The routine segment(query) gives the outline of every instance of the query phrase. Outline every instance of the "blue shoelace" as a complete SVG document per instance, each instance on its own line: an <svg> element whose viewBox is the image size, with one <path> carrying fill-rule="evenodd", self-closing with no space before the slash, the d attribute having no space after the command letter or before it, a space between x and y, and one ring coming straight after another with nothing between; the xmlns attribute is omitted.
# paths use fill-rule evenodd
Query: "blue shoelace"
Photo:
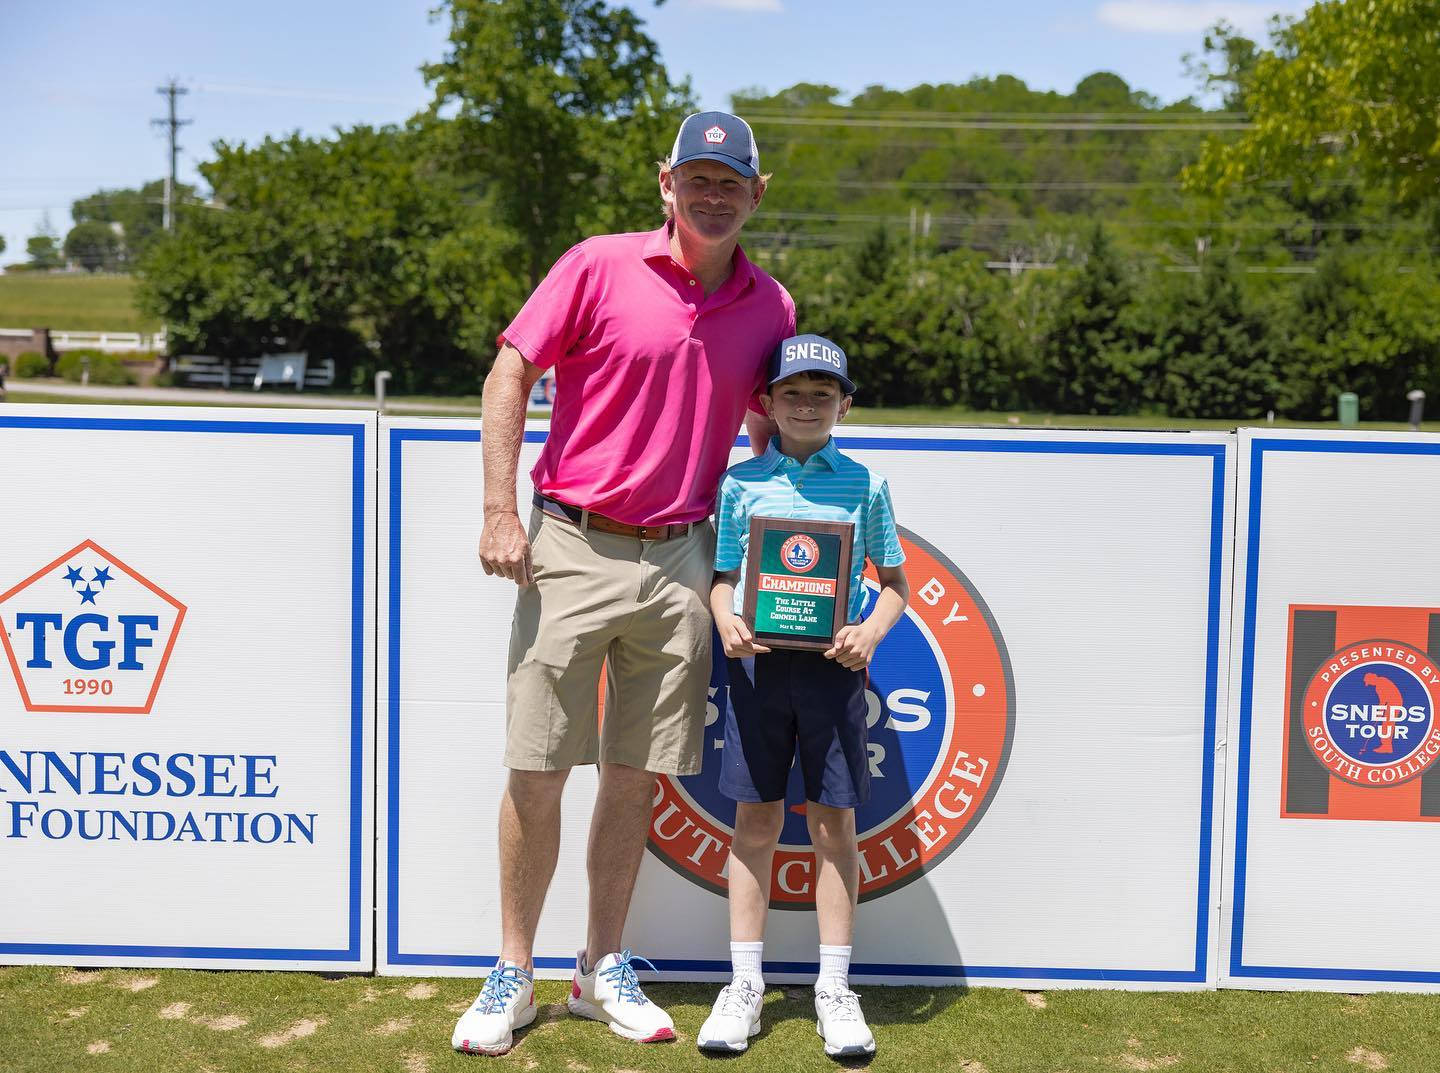
<svg viewBox="0 0 1440 1073"><path fill-rule="evenodd" d="M529 981L529 976L516 966L507 965L502 968L493 970L487 977L475 1007L482 1013L487 1014L504 1012L505 1004Z"/></svg>
<svg viewBox="0 0 1440 1073"><path fill-rule="evenodd" d="M658 971L647 959L633 955L631 949L624 949L620 955L619 961L613 966L601 972L601 976L610 980L616 985L622 1000L642 1005L649 1001L641 990L637 976L631 963L641 963L652 971Z"/></svg>

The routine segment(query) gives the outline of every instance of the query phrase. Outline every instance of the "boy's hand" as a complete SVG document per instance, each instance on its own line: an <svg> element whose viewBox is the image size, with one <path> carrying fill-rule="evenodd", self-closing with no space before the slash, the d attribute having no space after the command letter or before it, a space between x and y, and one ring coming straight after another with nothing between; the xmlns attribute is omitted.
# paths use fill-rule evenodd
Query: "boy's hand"
<svg viewBox="0 0 1440 1073"><path fill-rule="evenodd" d="M769 648L755 642L752 634L743 619L732 614L717 620L716 625L726 656L732 658L744 658L755 654L771 652Z"/></svg>
<svg viewBox="0 0 1440 1073"><path fill-rule="evenodd" d="M876 632L868 628L868 623L846 625L836 633L832 647L824 653L825 658L834 659L849 670L862 670L868 668L881 637Z"/></svg>

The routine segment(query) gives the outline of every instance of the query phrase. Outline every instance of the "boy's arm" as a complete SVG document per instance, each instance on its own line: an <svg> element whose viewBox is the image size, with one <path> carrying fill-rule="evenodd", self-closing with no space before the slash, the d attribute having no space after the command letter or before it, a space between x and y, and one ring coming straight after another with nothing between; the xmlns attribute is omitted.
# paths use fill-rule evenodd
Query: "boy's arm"
<svg viewBox="0 0 1440 1073"><path fill-rule="evenodd" d="M755 643L753 635L742 618L733 613L734 588L738 578L739 570L718 572L714 575L710 596L710 606L726 656L733 658L741 658L771 651L768 647Z"/></svg>
<svg viewBox="0 0 1440 1073"><path fill-rule="evenodd" d="M834 659L847 669L860 670L868 666L879 643L900 618L909 602L910 590L902 565L876 566L881 588L874 610L864 622L845 626L837 633L831 648L824 653L826 658Z"/></svg>

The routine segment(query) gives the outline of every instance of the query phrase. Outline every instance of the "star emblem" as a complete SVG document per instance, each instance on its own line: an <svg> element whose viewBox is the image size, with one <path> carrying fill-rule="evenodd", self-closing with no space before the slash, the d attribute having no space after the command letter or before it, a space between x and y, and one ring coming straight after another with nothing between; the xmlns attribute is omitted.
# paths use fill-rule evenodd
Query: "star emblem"
<svg viewBox="0 0 1440 1073"><path fill-rule="evenodd" d="M65 578L73 587L84 580L83 575L83 568L76 568L72 566L67 569Z"/></svg>
<svg viewBox="0 0 1440 1073"><path fill-rule="evenodd" d="M102 589L112 579L110 575L110 566L102 568L96 568L93 580L101 585Z"/></svg>
<svg viewBox="0 0 1440 1073"><path fill-rule="evenodd" d="M97 591L93 589L87 584L86 588L77 590L82 598L82 605L87 603L94 604Z"/></svg>

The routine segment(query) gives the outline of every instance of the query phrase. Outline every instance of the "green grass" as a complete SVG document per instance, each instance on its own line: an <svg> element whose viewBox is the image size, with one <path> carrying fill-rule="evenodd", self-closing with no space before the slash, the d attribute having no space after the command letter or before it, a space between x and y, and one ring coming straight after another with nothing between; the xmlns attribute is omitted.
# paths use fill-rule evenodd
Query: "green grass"
<svg viewBox="0 0 1440 1073"><path fill-rule="evenodd" d="M564 1011L565 982L542 982L537 989L539 1016L504 1059L457 1056L448 1045L454 1020L473 998L479 982L279 973L0 968L0 1067L10 1073L103 1069L115 1073L210 1070L214 1073L398 1071L402 1073L497 1070L618 1071L722 1069L771 1073L835 1068L820 1051L809 988L772 986L767 994L763 1032L741 1057L707 1058L694 1050L694 1038L714 996L714 986L649 984L646 992L672 1012L680 1039L674 1044L635 1045ZM1385 1069L1398 1073L1432 1073L1440 1059L1440 996L1222 992L1180 994L1070 991L1025 994L1011 990L860 987L879 1052L868 1068L883 1071L944 1070L953 1073L1076 1073L1159 1070L1175 1073L1339 1073Z"/></svg>
<svg viewBox="0 0 1440 1073"><path fill-rule="evenodd" d="M52 275L47 273L8 273L0 276L0 328L28 328L47 327L58 330L133 332L152 333L160 329L159 322L142 317L134 305L135 280L129 276Z"/></svg>

